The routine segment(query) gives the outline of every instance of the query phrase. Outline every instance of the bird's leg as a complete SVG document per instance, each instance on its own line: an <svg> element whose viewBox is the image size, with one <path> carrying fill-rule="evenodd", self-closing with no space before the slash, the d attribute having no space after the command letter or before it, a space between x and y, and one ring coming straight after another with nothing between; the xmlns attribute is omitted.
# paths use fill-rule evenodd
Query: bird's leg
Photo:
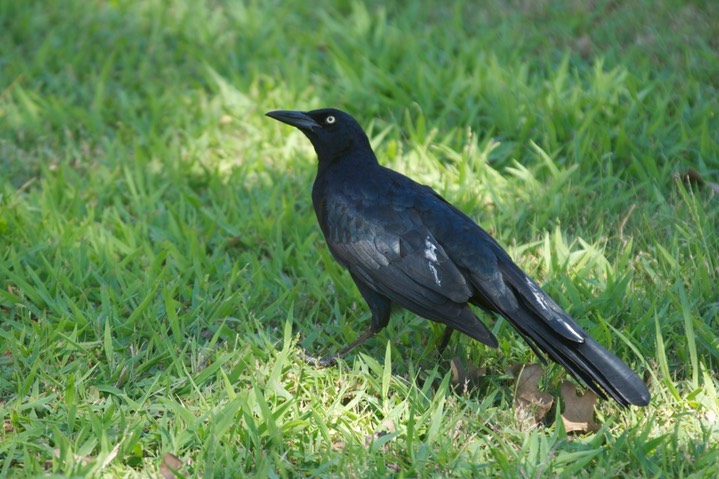
<svg viewBox="0 0 719 479"><path fill-rule="evenodd" d="M314 366L322 368L336 365L338 359L343 357L349 353L358 346L374 335L376 331L374 327L371 327L353 342L347 346L343 348L338 352L334 354L319 358L311 355L303 348L301 351L301 355L305 362Z"/></svg>
<svg viewBox="0 0 719 479"><path fill-rule="evenodd" d="M360 292L370 308L372 315L371 326L364 333L353 342L336 353L332 355L319 358L314 357L303 350L303 359L316 367L326 367L336 365L337 359L342 358L375 334L387 326L390 318L391 308L391 303L389 299L377 292L362 281L353 274L351 274Z"/></svg>
<svg viewBox="0 0 719 479"><path fill-rule="evenodd" d="M439 343L437 348L440 355L443 353L447 346L454 330L451 326L446 326Z"/></svg>

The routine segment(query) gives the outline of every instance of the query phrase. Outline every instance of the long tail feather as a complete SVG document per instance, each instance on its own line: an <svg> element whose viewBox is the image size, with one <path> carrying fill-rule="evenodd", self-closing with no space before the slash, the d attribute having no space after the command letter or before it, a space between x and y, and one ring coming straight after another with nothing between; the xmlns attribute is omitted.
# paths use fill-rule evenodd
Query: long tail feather
<svg viewBox="0 0 719 479"><path fill-rule="evenodd" d="M610 396L623 406L633 405L644 406L649 403L650 395L646 386L639 376L617 357L591 338L587 336L582 343L573 342L565 339L532 312L521 308L508 315L504 315L521 333L524 337L543 351L553 360L563 366L576 378L584 383L601 397Z"/></svg>

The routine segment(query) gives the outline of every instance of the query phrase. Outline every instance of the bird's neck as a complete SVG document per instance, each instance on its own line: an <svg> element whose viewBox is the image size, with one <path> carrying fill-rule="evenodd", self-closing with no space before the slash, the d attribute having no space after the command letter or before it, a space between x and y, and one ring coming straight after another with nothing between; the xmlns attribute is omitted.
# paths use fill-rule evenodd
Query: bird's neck
<svg viewBox="0 0 719 479"><path fill-rule="evenodd" d="M318 177L326 174L333 173L357 175L370 168L378 166L378 161L368 142L366 145L350 145L346 148L341 150L337 150L330 153L317 151L318 155Z"/></svg>

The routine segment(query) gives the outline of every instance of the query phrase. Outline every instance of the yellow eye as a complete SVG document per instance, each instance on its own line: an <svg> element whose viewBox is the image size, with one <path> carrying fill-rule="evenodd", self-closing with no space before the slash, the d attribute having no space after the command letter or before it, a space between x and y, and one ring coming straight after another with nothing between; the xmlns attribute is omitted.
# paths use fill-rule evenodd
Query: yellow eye
<svg viewBox="0 0 719 479"><path fill-rule="evenodd" d="M325 123L330 125L335 123L336 120L335 117L330 115L331 116L326 117L325 122Z"/></svg>

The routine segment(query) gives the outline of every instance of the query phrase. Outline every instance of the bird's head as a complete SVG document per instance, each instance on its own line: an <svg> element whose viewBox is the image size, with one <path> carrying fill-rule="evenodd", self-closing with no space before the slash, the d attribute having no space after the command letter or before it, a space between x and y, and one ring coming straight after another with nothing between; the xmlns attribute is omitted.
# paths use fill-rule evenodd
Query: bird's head
<svg viewBox="0 0 719 479"><path fill-rule="evenodd" d="M321 163L326 160L331 162L353 150L360 150L371 149L368 139L361 127L351 115L336 109L326 108L306 112L302 111L282 110L271 111L265 114L274 119L298 128L312 143Z"/></svg>

